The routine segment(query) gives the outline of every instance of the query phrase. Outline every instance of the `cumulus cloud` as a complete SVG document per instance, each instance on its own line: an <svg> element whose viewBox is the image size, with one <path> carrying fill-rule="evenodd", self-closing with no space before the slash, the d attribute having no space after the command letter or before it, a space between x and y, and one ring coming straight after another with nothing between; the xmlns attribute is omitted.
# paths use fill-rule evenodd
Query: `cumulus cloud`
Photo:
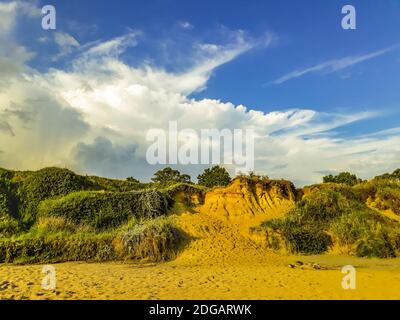
<svg viewBox="0 0 400 320"><path fill-rule="evenodd" d="M326 134L331 130L357 121L374 117L374 113L369 112L348 114L326 114L306 108L298 108L282 111L261 112L248 107L214 99L195 99L190 97L191 93L204 89L211 75L220 66L257 47L269 45L274 38L269 35L254 39L243 31L229 31L229 41L214 43L197 41L193 43L189 67L179 72L168 71L159 66L144 63L137 66L130 65L121 58L128 48L133 48L139 43L142 31L131 31L117 38L82 44L61 31L55 41L62 47L67 47L74 52L67 69L54 68L41 72L27 66L23 59L13 59L0 50L0 148L3 152L0 159L0 166L23 169L34 169L51 165L68 166L81 172L121 178L129 176L148 179L157 168L147 164L145 157L150 142L146 141L146 132L154 128L167 129L169 121L177 121L180 129L191 128L197 131L208 128L225 129L254 129L257 134L255 154L255 170L273 177L293 178L298 185L319 181L323 172L332 171L351 170L365 177L393 169L397 164L400 153L400 143L399 132L395 130L364 136L342 139ZM204 166L178 167L195 177ZM2 35L8 42L20 46L12 40L10 33Z"/></svg>

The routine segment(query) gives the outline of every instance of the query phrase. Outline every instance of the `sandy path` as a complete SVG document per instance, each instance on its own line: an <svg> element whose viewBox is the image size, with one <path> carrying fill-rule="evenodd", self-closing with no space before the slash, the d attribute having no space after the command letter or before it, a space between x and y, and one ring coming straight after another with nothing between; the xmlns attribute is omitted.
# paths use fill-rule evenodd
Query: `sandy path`
<svg viewBox="0 0 400 320"><path fill-rule="evenodd" d="M95 264L83 263L66 263L54 265L57 273L57 288L53 291L47 291L41 288L42 274L42 265L18 266L0 265L0 299L7 299L400 299L400 259L384 260L329 256L306 257L282 256L262 249L248 238L242 228L233 223L229 223L204 215L182 215L179 219L179 224L194 238L176 260L162 264L104 263ZM348 264L354 265L357 269L357 290L344 290L341 286L342 275L341 267ZM298 260L317 263L324 269L318 271L309 266L288 267Z"/></svg>

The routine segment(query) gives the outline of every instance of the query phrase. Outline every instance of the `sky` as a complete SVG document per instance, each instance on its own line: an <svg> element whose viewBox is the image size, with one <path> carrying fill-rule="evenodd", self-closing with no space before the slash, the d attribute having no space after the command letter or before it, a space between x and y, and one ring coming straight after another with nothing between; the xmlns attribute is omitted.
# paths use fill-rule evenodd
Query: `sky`
<svg viewBox="0 0 400 320"><path fill-rule="evenodd" d="M147 181L160 166L149 164L144 156L149 145L145 133L152 128L168 128L168 121L177 121L180 128L255 129L258 137L255 148L255 172L275 178L288 178L300 186L321 181L323 175L350 170L364 179L400 168L400 0L326 1L319 0L243 1L151 1L106 0L10 1L0 0L0 167L25 170L53 166L67 167L78 172L117 178L132 176ZM50 3L56 8L57 30L43 30L41 7ZM342 29L342 6L352 4L356 10L356 30ZM206 167L201 165L177 165L178 169L195 177Z"/></svg>

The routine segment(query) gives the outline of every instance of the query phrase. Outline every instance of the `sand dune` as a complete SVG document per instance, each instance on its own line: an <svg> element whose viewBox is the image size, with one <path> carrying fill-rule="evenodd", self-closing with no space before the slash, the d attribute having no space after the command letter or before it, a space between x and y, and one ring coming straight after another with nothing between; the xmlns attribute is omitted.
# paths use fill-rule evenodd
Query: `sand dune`
<svg viewBox="0 0 400 320"><path fill-rule="evenodd" d="M42 276L42 265L18 266L0 265L0 299L7 299L400 299L400 259L385 260L330 256L304 257L284 256L265 250L256 242L249 238L237 224L204 214L184 214L177 217L179 225L194 238L174 261L163 263L70 263L56 264L57 280L57 290L48 291L41 288ZM357 269L357 290L344 290L341 285L342 276L341 267L348 264L354 265ZM302 266L295 264L299 259L303 262Z"/></svg>
<svg viewBox="0 0 400 320"><path fill-rule="evenodd" d="M278 189L266 190L257 189L252 193L238 183L225 191L217 190L207 195L204 205L199 205L185 213L180 207L175 217L178 225L191 239L175 260L165 263L66 263L54 265L57 273L57 286L55 290L48 291L41 288L42 275L42 265L17 266L0 265L0 299L7 299L400 299L400 259L366 259L328 255L320 256L285 256L266 250L259 238L249 233L249 228L266 219L282 215L294 202L289 191L289 198L282 197ZM341 283L344 276L340 269L345 265L352 265L356 267L356 290L343 290Z"/></svg>

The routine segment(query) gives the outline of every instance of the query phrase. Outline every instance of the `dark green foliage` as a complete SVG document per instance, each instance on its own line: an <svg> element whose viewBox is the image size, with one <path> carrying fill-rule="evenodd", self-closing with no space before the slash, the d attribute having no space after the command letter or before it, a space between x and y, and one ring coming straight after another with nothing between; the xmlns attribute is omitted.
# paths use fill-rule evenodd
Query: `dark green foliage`
<svg viewBox="0 0 400 320"><path fill-rule="evenodd" d="M229 174L225 168L218 166L213 166L215 167L205 169L205 170L202 174L197 177L198 181L199 184L205 186L209 188L212 188L218 186L226 186L231 182L231 178Z"/></svg>
<svg viewBox="0 0 400 320"><path fill-rule="evenodd" d="M146 259L154 261L166 261L175 257L178 251L186 241L186 236L176 227L172 221L166 218L159 218L132 225L128 224L121 234L115 232L98 234L88 233L80 233L74 234L64 233L44 234L31 232L17 238L0 239L0 263L13 263L17 264L38 263L54 263L70 261L89 261L96 262L123 259L130 259L139 260Z"/></svg>
<svg viewBox="0 0 400 320"><path fill-rule="evenodd" d="M133 180L129 178L125 180L110 179L101 177L94 176L90 176L86 178L93 184L93 188L90 190L100 190L118 192L124 192L138 190L147 188L147 184L141 183L135 179Z"/></svg>
<svg viewBox="0 0 400 320"><path fill-rule="evenodd" d="M113 245L113 236L107 235L79 235L67 237L63 236L31 237L24 237L17 239L12 239L0 240L0 263L52 263L70 261L104 261L116 259L116 254Z"/></svg>
<svg viewBox="0 0 400 320"><path fill-rule="evenodd" d="M16 193L16 186L12 182L12 172L4 169L0 169L0 218L9 217L18 218L18 199Z"/></svg>
<svg viewBox="0 0 400 320"><path fill-rule="evenodd" d="M350 205L348 200L338 192L331 190L321 190L321 191L313 193L306 197L297 204L296 207L291 214L294 215L298 215L300 224L325 223L343 214L344 211L348 209Z"/></svg>
<svg viewBox="0 0 400 320"><path fill-rule="evenodd" d="M89 189L92 186L85 177L77 175L70 170L57 168L46 168L32 173L21 183L21 187L19 189L19 195L22 201L22 215L24 220L33 223L35 219L37 208L41 201L58 196L63 196L73 192Z"/></svg>
<svg viewBox="0 0 400 320"><path fill-rule="evenodd" d="M170 167L167 167L163 169L156 172L151 180L155 183L162 184L160 185L165 185L177 183L181 182L182 183L190 183L191 179L189 175L185 174L181 174L178 170L175 170Z"/></svg>
<svg viewBox="0 0 400 320"><path fill-rule="evenodd" d="M391 258L395 257L395 251L391 244L386 235L383 235L379 237L369 237L361 240L357 242L356 248L356 252L357 256L362 257L368 257L387 258Z"/></svg>
<svg viewBox="0 0 400 320"><path fill-rule="evenodd" d="M349 192L345 192L349 197L344 196L340 192L322 188L322 190L316 189L302 200L283 218L264 222L261 226L271 234L271 238L277 234L283 237L287 251L294 253L314 254L326 252L335 240L341 245L349 246L357 256L378 257L393 257L396 249L400 249L400 245L397 231L397 225L392 221L369 208Z"/></svg>
<svg viewBox="0 0 400 320"><path fill-rule="evenodd" d="M133 177L129 177L126 179L129 183L130 182L138 184L141 182Z"/></svg>
<svg viewBox="0 0 400 320"><path fill-rule="evenodd" d="M323 253L328 250L329 247L332 243L331 237L320 229L316 228L299 227L301 228L295 228L284 234L289 248L290 252L296 253L311 254L319 254Z"/></svg>
<svg viewBox="0 0 400 320"><path fill-rule="evenodd" d="M124 256L129 259L143 259L145 258L154 261L162 261L171 259L175 257L179 249L182 245L186 238L183 234L169 219L163 218L159 218L142 224L138 224L122 233L121 237L124 250Z"/></svg>
<svg viewBox="0 0 400 320"><path fill-rule="evenodd" d="M382 175L374 177L376 178L374 179L385 179L394 181L399 182L400 182L400 169L396 169L393 173L389 174L390 173L386 173Z"/></svg>
<svg viewBox="0 0 400 320"><path fill-rule="evenodd" d="M148 190L144 191L136 191L119 193L90 191L73 193L61 198L44 201L39 205L39 216L60 216L76 224L82 224L90 226L98 230L116 227L126 222L129 218L134 217L141 219L146 218L152 218L166 214L170 204L166 196L161 192L154 190Z"/></svg>
<svg viewBox="0 0 400 320"><path fill-rule="evenodd" d="M21 231L21 227L19 221L11 217L0 217L0 237L9 237L14 236L20 233Z"/></svg>
<svg viewBox="0 0 400 320"><path fill-rule="evenodd" d="M386 258L395 256L395 250L390 237L395 234L396 226L387 219L371 209L365 209L363 210L356 210L342 216L331 224L331 231L335 234L340 245L349 245L355 247L354 252L357 256L361 256Z"/></svg>
<svg viewBox="0 0 400 320"><path fill-rule="evenodd" d="M348 172L342 172L335 176L331 175L330 175L323 177L323 182L326 183L339 183L346 184L352 186L362 182L362 180L358 178L357 177L355 174L352 174Z"/></svg>

